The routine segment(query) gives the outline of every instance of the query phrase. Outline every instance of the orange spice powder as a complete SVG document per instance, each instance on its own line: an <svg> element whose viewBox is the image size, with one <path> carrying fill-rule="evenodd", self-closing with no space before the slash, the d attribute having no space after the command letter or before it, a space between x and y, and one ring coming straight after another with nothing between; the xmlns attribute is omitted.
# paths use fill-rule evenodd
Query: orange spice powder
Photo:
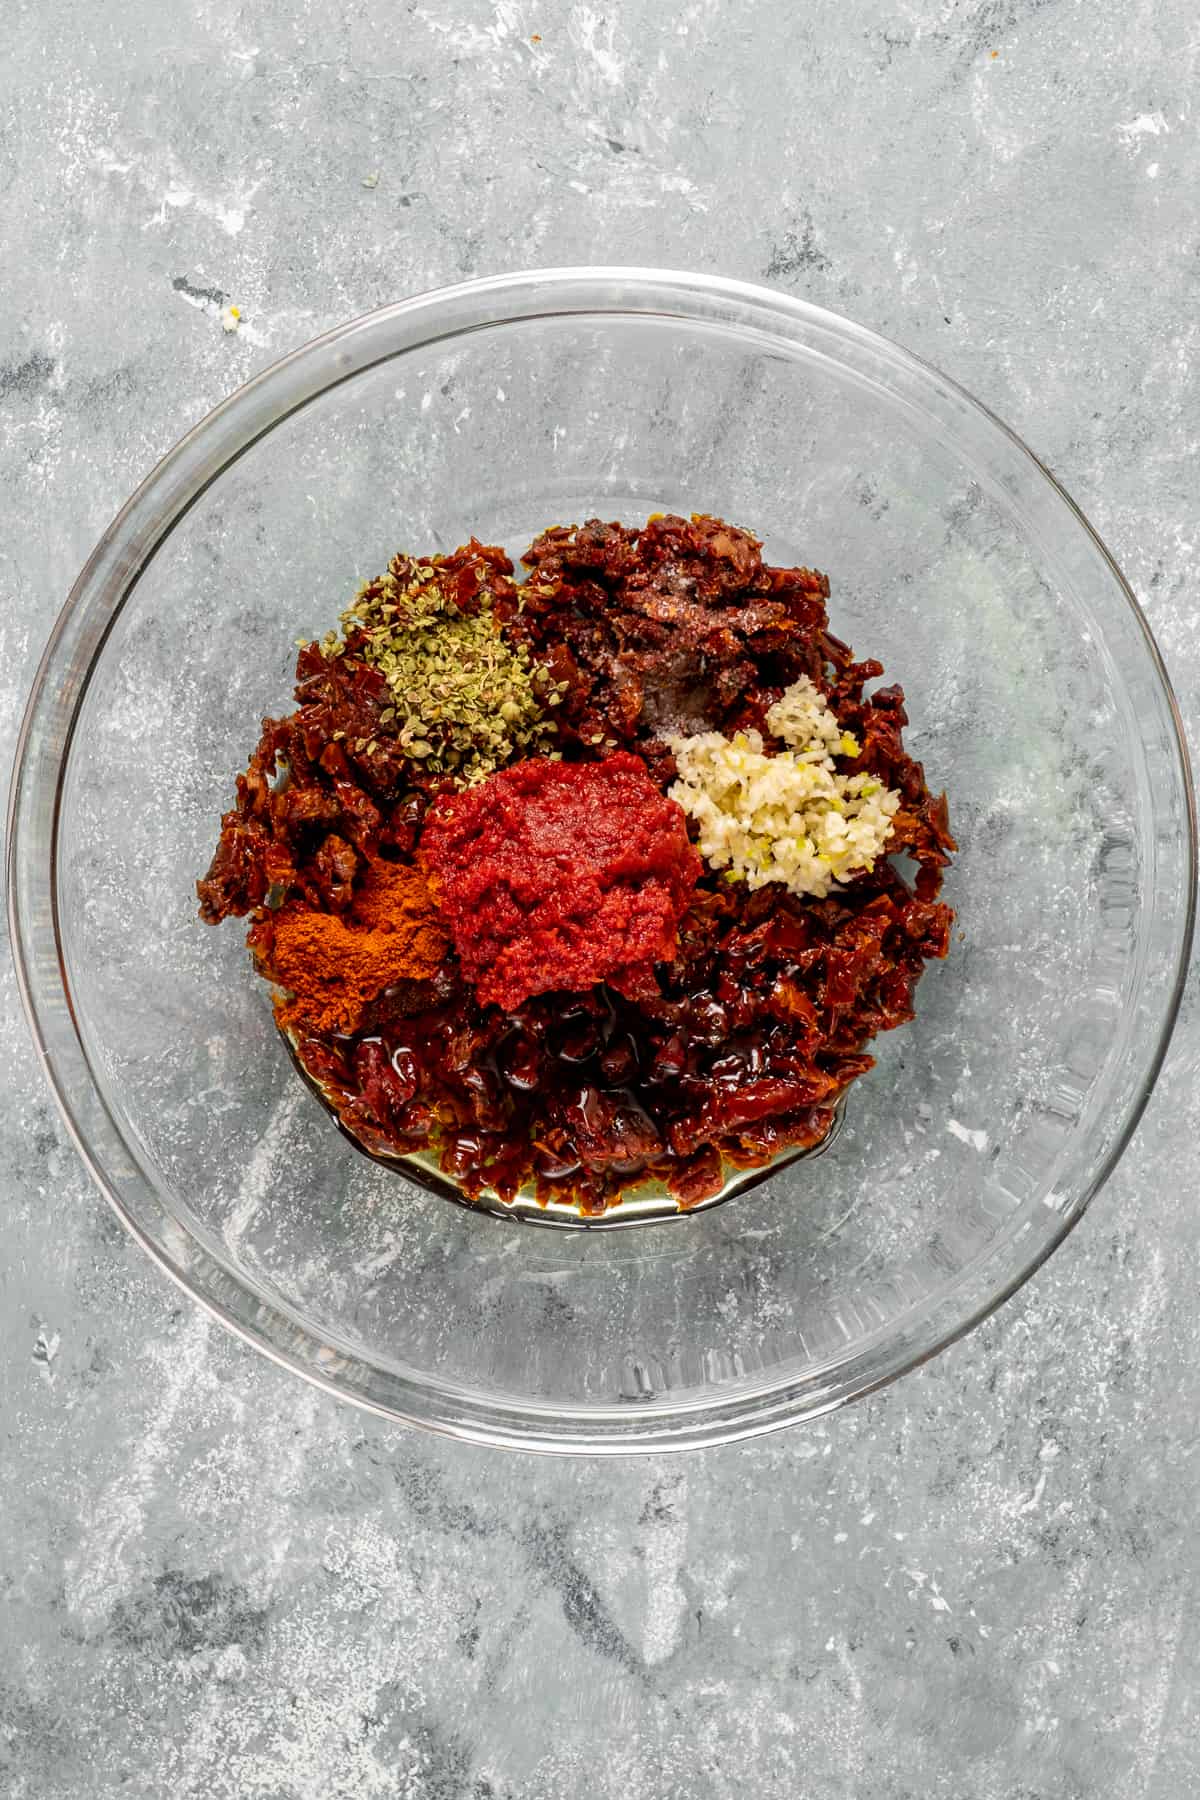
<svg viewBox="0 0 1200 1800"><path fill-rule="evenodd" d="M429 979L443 962L449 945L424 877L416 868L380 860L369 864L346 916L286 905L275 918L272 949L265 961L266 973L292 997L276 1004L280 1025L324 1033L348 1033L357 1029L367 1004L398 981Z"/></svg>

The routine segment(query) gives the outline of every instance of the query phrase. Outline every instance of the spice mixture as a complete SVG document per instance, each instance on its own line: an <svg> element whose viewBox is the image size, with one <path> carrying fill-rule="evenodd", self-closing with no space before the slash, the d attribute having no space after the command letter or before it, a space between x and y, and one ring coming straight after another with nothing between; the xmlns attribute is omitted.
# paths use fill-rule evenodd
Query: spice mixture
<svg viewBox="0 0 1200 1800"><path fill-rule="evenodd" d="M927 961L947 954L953 914L937 897L953 845L945 806L903 747L904 697L873 660L859 661L827 628L828 581L810 570L767 567L756 538L715 518L662 516L639 529L597 522L548 530L527 551L522 582L502 550L473 541L446 558L397 557L342 616L342 631L300 646L294 714L266 721L199 891L202 918L251 915L249 942L259 971L276 986L279 1023L344 1124L370 1153L394 1155L430 1148L467 1193L511 1196L523 1185L601 1213L648 1176L661 1177L683 1207L719 1191L727 1165L751 1166L824 1139L845 1086L872 1066L870 1039L912 1017L914 990ZM890 857L907 854L911 879Z"/></svg>

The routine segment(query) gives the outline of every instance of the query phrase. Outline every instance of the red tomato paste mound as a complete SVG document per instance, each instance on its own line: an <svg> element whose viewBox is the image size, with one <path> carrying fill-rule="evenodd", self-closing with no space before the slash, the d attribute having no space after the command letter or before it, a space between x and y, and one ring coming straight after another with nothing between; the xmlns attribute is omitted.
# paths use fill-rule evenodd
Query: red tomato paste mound
<svg viewBox="0 0 1200 1800"><path fill-rule="evenodd" d="M523 761L436 803L427 820L420 849L466 977L481 1002L512 1011L533 995L553 991L582 992L602 981L630 993L649 977L656 963L672 961L678 946L678 927L701 871L682 809L651 781L640 758L624 752L595 763L574 764L542 759Z"/></svg>

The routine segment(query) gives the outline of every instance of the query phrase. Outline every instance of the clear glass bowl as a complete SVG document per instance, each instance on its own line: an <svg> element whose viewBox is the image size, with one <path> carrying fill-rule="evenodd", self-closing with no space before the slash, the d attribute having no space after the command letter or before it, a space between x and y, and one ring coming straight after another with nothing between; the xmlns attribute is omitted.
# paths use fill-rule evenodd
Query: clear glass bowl
<svg viewBox="0 0 1200 1800"><path fill-rule="evenodd" d="M249 1341L330 1391L390 1415L489 1443L557 1451L657 1450L734 1439L824 1412L908 1370L974 1324L1032 1273L1080 1215L1127 1143L1165 1052L1188 954L1194 898L1193 801L1178 719L1156 647L1121 575L1076 508L1018 440L951 381L868 331L776 293L702 276L603 268L535 273L467 284L386 308L322 337L261 375L209 416L158 466L105 535L72 592L40 667L21 742L10 815L10 907L21 985L48 1076L87 1165L127 1226L184 1288ZM237 928L200 925L193 888L263 713L288 708L295 637L321 630L396 548L446 550L473 532L518 551L546 524L597 515L635 522L654 510L712 511L755 529L772 561L806 561L830 573L832 627L907 689L911 747L949 796L961 852L948 884L962 936L922 983L916 1023L879 1041L879 1067L853 1089L837 1145L727 1205L663 1228L601 1233L538 1231L453 1207L356 1154L292 1070Z"/></svg>

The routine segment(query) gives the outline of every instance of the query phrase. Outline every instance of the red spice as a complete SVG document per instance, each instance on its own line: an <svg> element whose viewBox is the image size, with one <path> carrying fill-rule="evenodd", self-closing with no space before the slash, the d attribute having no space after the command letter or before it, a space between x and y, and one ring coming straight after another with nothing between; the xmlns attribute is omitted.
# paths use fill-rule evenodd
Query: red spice
<svg viewBox="0 0 1200 1800"><path fill-rule="evenodd" d="M421 861L431 875L463 969L481 1002L513 1010L532 995L553 991L583 992L601 981L631 993L677 951L678 926L702 869L689 842L685 814L651 782L641 759L624 752L597 763L571 764L540 759L518 763L474 787L439 801L430 812L420 847Z"/></svg>
<svg viewBox="0 0 1200 1800"><path fill-rule="evenodd" d="M359 1028L365 1007L381 993L400 983L428 980L442 964L448 949L422 873L413 867L379 861L369 865L347 915L315 911L294 902L255 928L251 941L264 973L292 995L276 1007L280 1024L306 1031L345 1033Z"/></svg>

